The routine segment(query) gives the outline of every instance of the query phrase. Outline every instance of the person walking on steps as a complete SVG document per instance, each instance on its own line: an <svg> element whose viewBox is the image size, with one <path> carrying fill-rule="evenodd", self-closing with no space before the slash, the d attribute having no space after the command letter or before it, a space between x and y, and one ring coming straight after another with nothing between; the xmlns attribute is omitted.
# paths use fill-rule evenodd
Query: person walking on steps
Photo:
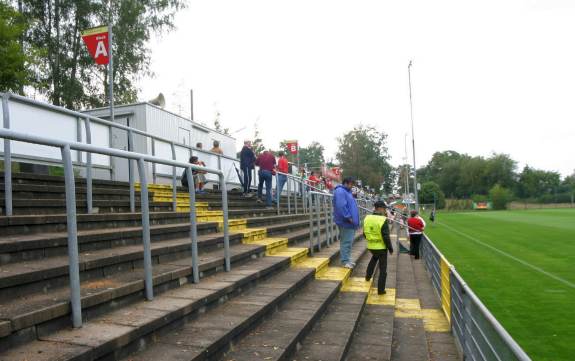
<svg viewBox="0 0 575 361"><path fill-rule="evenodd" d="M250 190L252 179L252 171L253 171L256 158L251 146L251 141L246 140L242 149L240 153L240 167L243 174L243 195L248 197Z"/></svg>
<svg viewBox="0 0 575 361"><path fill-rule="evenodd" d="M417 210L411 210L411 216L407 222L410 241L410 255L413 255L415 259L420 259L420 245L424 229L426 225L424 220L418 214Z"/></svg>
<svg viewBox="0 0 575 361"><path fill-rule="evenodd" d="M377 201L374 205L374 214L366 216L363 222L363 230L364 236L367 241L367 247L372 256L369 262L366 273L365 280L369 282L372 278L377 264L379 264L378 295L386 294L385 289L387 273L387 253L393 254L393 249L390 237L389 223L387 219L386 204L382 201Z"/></svg>
<svg viewBox="0 0 575 361"><path fill-rule="evenodd" d="M260 167L258 174L259 176L258 191L257 195L258 199L258 203L262 203L263 188L265 182L266 194L266 207L271 208L272 206L272 180L275 173L276 160L273 154L268 150L266 150L256 158L255 164Z"/></svg>
<svg viewBox="0 0 575 361"><path fill-rule="evenodd" d="M282 191L288 179L287 175L289 171L289 163L285 153L280 151L277 156L279 156L277 169L279 172L277 180L276 189L276 198L273 202L278 203L280 200Z"/></svg>
<svg viewBox="0 0 575 361"><path fill-rule="evenodd" d="M334 221L339 228L340 238L340 256L341 262L344 267L352 269L356 264L350 260L351 251L356 230L358 229L360 224L357 204L352 194L352 188L354 184L353 178L347 177L343 179L342 184L337 186L334 191L333 202L334 216Z"/></svg>

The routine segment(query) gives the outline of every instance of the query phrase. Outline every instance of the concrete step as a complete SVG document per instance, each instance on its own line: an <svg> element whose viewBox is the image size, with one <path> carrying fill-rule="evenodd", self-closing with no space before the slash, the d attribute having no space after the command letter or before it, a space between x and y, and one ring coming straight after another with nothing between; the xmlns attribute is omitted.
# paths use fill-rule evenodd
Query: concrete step
<svg viewBox="0 0 575 361"><path fill-rule="evenodd" d="M50 214L48 215L25 215L6 217L0 215L0 238L11 235L24 235L38 233L57 232L61 232L66 230L67 219L66 214ZM127 213L87 214L77 214L77 230L121 228L137 226L141 226L141 213ZM150 224L160 224L181 223L189 221L189 212L150 212ZM248 218L277 215L276 209L251 208L245 208L229 211L229 219ZM200 220L201 211L198 211L198 220Z"/></svg>
<svg viewBox="0 0 575 361"><path fill-rule="evenodd" d="M344 359L348 361L361 361L366 360L389 361L391 356L392 342L394 323L395 295L397 275L396 268L397 264L397 247L393 247L396 251L393 255L388 255L388 259L386 285L386 294L383 296L377 296L377 283L379 276L378 270L375 272L371 288L364 307L361 313L357 327L352 336L348 352ZM354 272L357 277L365 277L366 269L371 255L368 251L366 255Z"/></svg>
<svg viewBox="0 0 575 361"><path fill-rule="evenodd" d="M309 360L340 361L344 360L351 343L369 292L364 292L348 287L342 287L342 291L337 295L332 303L328 307L326 312L300 344L296 353L288 359L292 360ZM364 277L365 273L365 269L370 256L368 251L364 256L360 258L358 264L353 271L352 276L360 278ZM377 331L373 337L377 337Z"/></svg>
<svg viewBox="0 0 575 361"><path fill-rule="evenodd" d="M52 256L67 255L67 232L51 232L17 236L16 235L0 237L0 266L11 263L35 260ZM80 252L88 252L130 245L141 245L142 239L142 227L130 227L82 230L78 232L78 240ZM304 227L308 224L301 215L281 216L274 215L266 217L255 217L241 220L245 227L252 227L250 228L278 225L270 228L270 234L280 231L284 231L290 227ZM175 224L152 225L150 231L152 242L180 238L189 238L190 223L177 223ZM221 224L213 222L198 222L198 235L214 233L221 231ZM230 232L243 227L239 225L240 220L230 220ZM300 222L296 224L287 224L293 222Z"/></svg>
<svg viewBox="0 0 575 361"><path fill-rule="evenodd" d="M0 300L16 295L25 294L31 290L35 290L39 287L46 289L67 283L68 266L68 258L66 254L61 256L47 257L32 261L17 262L5 264L0 267ZM109 274L115 272L121 272L127 267L132 268L134 264L140 264L143 256L141 243L131 245L120 245L112 249L100 249L80 253L80 266L81 276L90 278L102 274ZM161 241L152 243L152 251L153 263L185 257L190 253L190 241L189 237ZM307 221L287 222L266 227L270 234L287 233L297 230L305 229L308 225ZM223 237L222 233L213 233L204 235L198 237L198 249L209 249L222 247ZM243 232L230 233L230 244L241 241L244 237ZM276 220L281 222L281 218ZM13 289L18 286L18 290Z"/></svg>
<svg viewBox="0 0 575 361"><path fill-rule="evenodd" d="M46 284L46 279L38 280L39 287L26 286L12 287L0 301L0 319L10 320L10 333L39 324L44 324L55 319L62 324L68 324L69 320L69 291L67 283L56 285L53 279L51 284ZM143 287L143 272L142 265L137 263L130 267L118 267L121 272L108 271L100 274L94 272L88 277L82 277L82 302L83 308L92 308L111 302L118 303L120 299L128 297L142 297ZM177 256L161 255L157 256L153 247L154 263L153 269L155 289L162 289L176 287L187 282L192 279L191 260L189 253L189 239L180 242L183 248ZM221 271L224 263L223 253L222 249L212 249L205 252L202 243L214 241L209 239L199 240L199 263L200 277L202 278L217 271ZM256 244L232 244L231 249L231 259L235 264L255 256L261 256L270 251L270 247ZM306 238L307 234L304 228L300 230L283 234L286 244L292 244ZM44 270L39 276L55 271ZM62 264L62 273L66 268L66 264ZM25 275L18 275L15 277L25 277ZM67 276L63 279L67 282Z"/></svg>
<svg viewBox="0 0 575 361"><path fill-rule="evenodd" d="M204 279L198 284L185 284L157 295L153 301L137 301L126 304L119 302L119 308L104 313L90 315L87 323L81 329L54 329L54 325L41 324L34 329L37 339L25 339L25 334L17 334L8 341L3 343L4 349L0 348L0 360L70 360L117 359L150 341L150 339L181 325L185 320L197 317L213 307L217 307L231 297L251 287L250 286L289 265L290 259L286 257L269 256L261 258L251 259L244 264L234 268L232 273L217 273ZM264 246L249 246L262 249Z"/></svg>
<svg viewBox="0 0 575 361"><path fill-rule="evenodd" d="M279 306L277 310L259 325L247 333L232 345L230 350L223 355L214 357L218 360L234 361L255 360L278 360L291 359L302 341L321 317L330 304L337 296L343 282L339 280L320 279L316 270L316 279L311 281L284 303ZM336 257L339 252L334 250L330 247L318 252L315 257L326 257L332 259ZM355 244L352 254L352 259L357 260L365 251L365 243Z"/></svg>

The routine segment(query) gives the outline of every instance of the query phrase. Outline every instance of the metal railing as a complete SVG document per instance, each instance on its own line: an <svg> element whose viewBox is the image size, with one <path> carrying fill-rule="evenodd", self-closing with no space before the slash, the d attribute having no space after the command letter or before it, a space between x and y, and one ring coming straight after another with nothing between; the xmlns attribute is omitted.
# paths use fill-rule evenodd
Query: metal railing
<svg viewBox="0 0 575 361"><path fill-rule="evenodd" d="M16 132L6 129L0 129L0 139L4 139L5 147L11 140L60 148L64 170L67 220L68 248L70 295L72 310L72 319L74 327L80 327L82 323L81 296L77 231L75 183L71 152L72 150L118 157L136 161L140 178L141 188L140 192L142 233L144 258L143 262L144 266L145 294L148 300L153 299L153 285L149 211L146 166L146 162L171 166L175 168L185 168L189 187L190 225L193 282L199 282L199 271L194 181L192 174L193 170L204 171L218 176L222 196L225 270L230 272L231 266L230 262L227 191L224 176L221 171L210 169L172 160L167 160L143 154L121 150L99 147L87 144L75 142L69 142Z"/></svg>
<svg viewBox="0 0 575 361"><path fill-rule="evenodd" d="M202 153L207 158L202 160L208 163L206 167L212 169L217 169L225 175L234 174L233 163L240 163L237 159L223 155L205 151L133 128L83 113L39 101L11 93L0 93L2 97L3 129L11 129L10 100L53 112L67 115L76 120L75 138L78 143L82 143L83 133L85 137L84 144L93 144L93 122L108 127L108 132L113 128L127 132L127 147L129 152L134 152L134 136L138 135L150 140L151 144L152 157L164 158L163 154L157 154L159 149L164 149L159 145L166 144L169 148L167 157L174 161L183 157L185 163L192 154ZM9 216L13 215L11 163L13 156L10 142L5 140L4 144L5 182L5 214ZM85 161L80 153L76 160L73 164L86 168L86 201L88 213L93 213L92 181L94 165L91 153L87 153ZM177 208L177 186L178 176L175 167L171 167L171 174L164 173L156 169L156 163L152 163L152 177L155 184L157 176L167 176L171 178L172 190L172 207L175 212ZM130 208L131 212L135 212L135 184L134 159L128 159L128 173ZM99 165L113 173L113 166L104 167ZM57 162L57 159L45 159L46 161ZM112 147L108 138L106 146ZM216 179L207 179L219 182L219 175ZM240 184L235 182L225 181L229 183ZM106 135L111 139L111 134ZM186 154L181 153L182 149Z"/></svg>
<svg viewBox="0 0 575 361"><path fill-rule="evenodd" d="M490 312L458 273L428 237L424 235L422 239L422 255L434 288L441 300L442 308L449 322L457 344L465 360L482 361L510 361L514 360L523 361L531 361L529 357Z"/></svg>

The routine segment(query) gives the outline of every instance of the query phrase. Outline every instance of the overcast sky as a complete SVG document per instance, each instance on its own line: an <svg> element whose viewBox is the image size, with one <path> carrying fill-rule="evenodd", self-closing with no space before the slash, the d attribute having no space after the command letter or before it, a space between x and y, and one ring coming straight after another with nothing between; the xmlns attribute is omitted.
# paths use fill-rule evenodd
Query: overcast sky
<svg viewBox="0 0 575 361"><path fill-rule="evenodd" d="M575 168L575 2L568 0L483 0L479 1L415 0L387 1L294 0L288 1L256 0L190 0L188 8L176 15L176 30L152 41L152 69L157 77L141 81L141 99L148 100L163 92L170 110L189 116L189 89L194 88L195 119L212 126L216 110L220 112L223 125L233 131L238 143L253 136L253 125L257 118L265 146L276 148L282 139L298 139L304 146L316 139L326 147L328 158L334 157L337 146L336 138L359 123L374 125L388 134L390 154L395 165L403 162L405 133L410 133L407 66L410 59L414 62L412 73L417 164L424 165L435 151L451 150L486 156L493 152L506 152L521 164L571 174Z"/></svg>

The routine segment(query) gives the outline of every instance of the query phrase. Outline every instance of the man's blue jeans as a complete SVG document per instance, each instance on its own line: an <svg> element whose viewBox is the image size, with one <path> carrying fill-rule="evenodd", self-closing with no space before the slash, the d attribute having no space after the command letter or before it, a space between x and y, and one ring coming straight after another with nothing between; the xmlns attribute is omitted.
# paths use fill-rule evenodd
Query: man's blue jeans
<svg viewBox="0 0 575 361"><path fill-rule="evenodd" d="M278 183L276 186L276 202L279 203L282 191L284 186L287 181L287 176L282 174L279 174L277 179Z"/></svg>
<svg viewBox="0 0 575 361"><path fill-rule="evenodd" d="M266 205L270 207L272 206L272 175L271 171L265 170L260 170L259 173L258 193L258 198L260 198L261 200L263 189L263 185L265 181L266 193Z"/></svg>
<svg viewBox="0 0 575 361"><path fill-rule="evenodd" d="M351 262L351 251L355 235L355 230L352 228L346 228L338 226L340 234L340 255L341 263L344 265Z"/></svg>

